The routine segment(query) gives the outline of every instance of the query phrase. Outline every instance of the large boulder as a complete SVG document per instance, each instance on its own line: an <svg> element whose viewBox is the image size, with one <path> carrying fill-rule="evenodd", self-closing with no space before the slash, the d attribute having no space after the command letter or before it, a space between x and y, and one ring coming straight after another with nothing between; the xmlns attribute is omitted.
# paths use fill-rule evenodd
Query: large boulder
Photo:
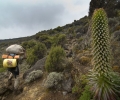
<svg viewBox="0 0 120 100"><path fill-rule="evenodd" d="M11 91L11 87L13 86L9 87L7 86L7 82L8 74L6 72L2 72L1 74L0 72L0 100L3 100L4 96L5 95L10 93Z"/></svg>
<svg viewBox="0 0 120 100"><path fill-rule="evenodd" d="M34 65L23 74L23 79L25 79L29 73L31 73L33 71L38 70L42 70L43 72L44 68L46 59L46 57L45 57L41 59L36 62L35 65Z"/></svg>
<svg viewBox="0 0 120 100"><path fill-rule="evenodd" d="M27 76L25 80L26 83L29 83L37 79L42 77L43 73L41 70L37 70L30 72Z"/></svg>

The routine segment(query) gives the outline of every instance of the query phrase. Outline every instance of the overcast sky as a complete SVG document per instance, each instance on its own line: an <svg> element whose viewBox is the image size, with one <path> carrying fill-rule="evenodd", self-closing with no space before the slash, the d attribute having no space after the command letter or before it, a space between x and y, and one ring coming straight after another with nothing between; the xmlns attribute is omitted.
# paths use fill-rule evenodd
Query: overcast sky
<svg viewBox="0 0 120 100"><path fill-rule="evenodd" d="M34 35L40 31L44 30L53 29L57 27L58 26L63 26L67 24L71 23L75 20L78 20L86 15L88 15L89 4L90 0L0 0L0 39L6 39L23 37L28 36Z"/></svg>

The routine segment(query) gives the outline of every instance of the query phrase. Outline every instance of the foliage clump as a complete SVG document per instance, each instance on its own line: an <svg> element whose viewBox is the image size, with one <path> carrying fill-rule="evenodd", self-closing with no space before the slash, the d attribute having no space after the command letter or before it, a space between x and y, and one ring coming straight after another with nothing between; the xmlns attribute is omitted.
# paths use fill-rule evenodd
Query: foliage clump
<svg viewBox="0 0 120 100"><path fill-rule="evenodd" d="M0 58L0 72L2 72L6 70L7 69L3 67L3 60L4 59Z"/></svg>
<svg viewBox="0 0 120 100"><path fill-rule="evenodd" d="M30 41L26 41L21 44L24 49L29 49L35 46L37 43L35 40L28 40Z"/></svg>
<svg viewBox="0 0 120 100"><path fill-rule="evenodd" d="M75 75L74 78L75 84L72 89L72 93L76 94L77 97L78 95L78 98L83 91L88 81L87 80L87 75L79 74L80 75Z"/></svg>
<svg viewBox="0 0 120 100"><path fill-rule="evenodd" d="M36 40L45 44L47 48L50 48L52 44L52 36L51 36L48 34L44 34L46 33L38 35Z"/></svg>
<svg viewBox="0 0 120 100"><path fill-rule="evenodd" d="M80 96L79 100L91 100L92 96L90 89L91 88L87 85L86 84L84 91L82 93L81 98Z"/></svg>
<svg viewBox="0 0 120 100"><path fill-rule="evenodd" d="M63 47L66 42L66 35L64 34L56 34L53 38L53 44L52 42L53 46L59 46L59 45Z"/></svg>
<svg viewBox="0 0 120 100"><path fill-rule="evenodd" d="M39 42L37 43L32 47L28 49L27 50L27 59L26 60L28 64L32 65L39 59L43 58L45 55L47 51L47 50L46 46L42 43Z"/></svg>
<svg viewBox="0 0 120 100"><path fill-rule="evenodd" d="M65 57L65 53L64 49L60 46L55 46L57 47L52 47L49 54L45 63L45 68L47 72L57 71L61 71L63 69L62 62Z"/></svg>

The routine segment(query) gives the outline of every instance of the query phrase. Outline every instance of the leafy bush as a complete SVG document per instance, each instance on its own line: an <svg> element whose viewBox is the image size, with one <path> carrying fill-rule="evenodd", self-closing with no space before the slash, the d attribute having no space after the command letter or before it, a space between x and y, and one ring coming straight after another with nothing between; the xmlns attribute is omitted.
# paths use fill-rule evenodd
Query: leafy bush
<svg viewBox="0 0 120 100"><path fill-rule="evenodd" d="M34 80L39 78L42 77L43 73L41 70L36 70L31 72L30 72L26 78L25 81L26 83L30 83L30 82L34 81Z"/></svg>
<svg viewBox="0 0 120 100"><path fill-rule="evenodd" d="M65 52L63 48L60 47L62 46L55 46L57 47L52 47L49 54L45 63L45 68L47 72L58 71L62 70L63 69L62 66L62 62L65 57Z"/></svg>
<svg viewBox="0 0 120 100"><path fill-rule="evenodd" d="M50 48L52 45L52 39L50 38L42 42L47 46L45 47Z"/></svg>
<svg viewBox="0 0 120 100"><path fill-rule="evenodd" d="M59 32L63 31L62 30L62 27L58 26L58 27L53 30L55 30Z"/></svg>
<svg viewBox="0 0 120 100"><path fill-rule="evenodd" d="M47 89L53 88L54 86L54 88L62 81L63 77L64 76L60 73L55 72L51 72L47 77L47 78L44 85Z"/></svg>
<svg viewBox="0 0 120 100"><path fill-rule="evenodd" d="M72 38L76 37L76 32L75 31L76 27L74 25L73 27L69 27L66 33L68 38L70 39L74 39Z"/></svg>
<svg viewBox="0 0 120 100"><path fill-rule="evenodd" d="M27 60L26 60L28 64L32 65L33 64L39 59L43 58L45 55L47 51L47 50L46 46L42 43L37 43L33 48L27 49Z"/></svg>
<svg viewBox="0 0 120 100"><path fill-rule="evenodd" d="M59 45L63 46L65 44L66 40L66 35L64 34L58 34L54 36L53 39L53 44L52 42L53 46L58 46Z"/></svg>
<svg viewBox="0 0 120 100"><path fill-rule="evenodd" d="M27 51L27 57L26 61L29 65L33 65L35 62L36 60L37 62L37 56L33 54L33 49L31 48L32 49L27 49L26 53Z"/></svg>
<svg viewBox="0 0 120 100"><path fill-rule="evenodd" d="M6 68L2 67L4 68L0 68L0 72L2 72L6 71Z"/></svg>
<svg viewBox="0 0 120 100"><path fill-rule="evenodd" d="M78 99L81 100L91 100L92 95L90 89L90 87L86 85L85 89L82 93L82 96Z"/></svg>
<svg viewBox="0 0 120 100"><path fill-rule="evenodd" d="M52 29L51 28L48 32L48 34L52 35L56 33L56 31Z"/></svg>
<svg viewBox="0 0 120 100"><path fill-rule="evenodd" d="M21 44L23 47L23 48L27 49L32 48L38 43L34 40L28 40L30 41L26 41Z"/></svg>
<svg viewBox="0 0 120 100"><path fill-rule="evenodd" d="M34 47L33 49L33 53L36 57L37 55L38 60L39 59L43 58L47 51L47 49L45 45L46 44L41 43L37 43Z"/></svg>
<svg viewBox="0 0 120 100"><path fill-rule="evenodd" d="M45 34L43 34L39 36L39 41L41 42L46 40L49 39L49 35Z"/></svg>
<svg viewBox="0 0 120 100"><path fill-rule="evenodd" d="M78 96L82 93L84 88L87 83L87 79L86 75L84 75L78 74L80 75L75 75L74 82L75 80L75 84L72 89L72 93L74 93Z"/></svg>
<svg viewBox="0 0 120 100"><path fill-rule="evenodd" d="M0 58L0 72L3 72L7 69L3 67L3 60L4 59Z"/></svg>
<svg viewBox="0 0 120 100"><path fill-rule="evenodd" d="M45 44L47 48L50 48L52 44L52 42L53 36L50 35L46 33L38 35L37 34L36 40Z"/></svg>

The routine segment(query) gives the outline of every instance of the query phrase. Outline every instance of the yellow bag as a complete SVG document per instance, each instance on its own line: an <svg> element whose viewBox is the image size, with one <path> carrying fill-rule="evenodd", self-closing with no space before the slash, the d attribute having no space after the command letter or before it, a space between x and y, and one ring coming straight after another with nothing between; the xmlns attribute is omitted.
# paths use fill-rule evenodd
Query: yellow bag
<svg viewBox="0 0 120 100"><path fill-rule="evenodd" d="M18 66L17 65L17 60L15 59L4 59L3 62L3 67L7 67L10 68Z"/></svg>

